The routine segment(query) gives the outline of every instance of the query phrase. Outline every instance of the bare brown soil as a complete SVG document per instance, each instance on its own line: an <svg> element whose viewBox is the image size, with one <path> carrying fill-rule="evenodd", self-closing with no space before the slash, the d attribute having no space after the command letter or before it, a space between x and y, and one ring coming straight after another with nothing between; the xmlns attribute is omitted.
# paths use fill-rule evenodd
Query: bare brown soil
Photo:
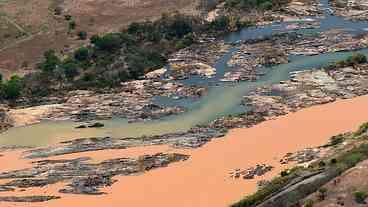
<svg viewBox="0 0 368 207"><path fill-rule="evenodd" d="M72 0L68 1L58 0L0 0L0 72L7 76L15 72L22 74L27 72L33 68L34 64L40 60L44 51L48 49L54 49L58 51L67 51L86 42L77 39L76 34L80 31L87 31L88 35L117 31L131 22L157 18L164 12L171 12L177 10L184 13L197 14L196 5L196 0L116 0L112 1L108 0ZM77 26L73 32L68 30L69 22L65 20L64 15L71 15ZM54 9L59 7L62 8L61 15L55 15Z"/></svg>
<svg viewBox="0 0 368 207"><path fill-rule="evenodd" d="M320 192L314 193L305 199L305 203L308 200L313 200L313 206L317 207L334 206L357 207L362 206L367 206L367 204L360 204L356 202L354 197L354 193L358 191L367 193L368 189L368 178L367 180L368 172L368 161L366 160L359 164L355 167L349 170L340 176L323 186L323 188L327 189L326 195L324 199L320 199Z"/></svg>

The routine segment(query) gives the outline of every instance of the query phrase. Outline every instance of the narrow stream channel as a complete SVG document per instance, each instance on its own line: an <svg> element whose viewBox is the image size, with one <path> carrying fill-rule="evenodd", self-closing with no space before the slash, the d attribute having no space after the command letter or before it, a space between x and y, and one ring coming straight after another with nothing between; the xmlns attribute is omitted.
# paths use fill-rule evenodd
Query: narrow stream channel
<svg viewBox="0 0 368 207"><path fill-rule="evenodd" d="M243 82L231 84L221 84L218 86L211 86L208 94L196 102L187 101L185 105L189 111L182 114L168 117L161 120L136 123L129 123L123 119L114 119L103 121L106 127L99 129L74 129L76 123L68 121L61 121L55 122L47 121L30 126L13 128L4 133L0 134L0 146L7 146L15 145L22 146L42 146L55 143L60 141L84 137L98 137L102 136L123 137L129 137L167 133L187 130L196 125L206 123L222 116L243 112L247 109L240 104L244 95L257 87L276 83L280 81L288 79L290 72L322 67L332 62L346 58L352 54L352 52L340 52L336 53L330 53L313 56L302 56L290 57L290 63L279 65L265 69L268 73L255 82ZM325 31L330 29L339 28L355 33L363 32L368 26L368 22L352 22L329 14L328 0L321 0L321 6L325 12L325 18L316 19L321 22L321 27L317 29L311 29L307 31L316 32ZM287 23L275 24L277 23L263 27L242 29L242 31L230 34L224 39L228 42L233 42L269 35L273 33L282 31L285 27ZM219 74L216 76L222 76L224 71L232 69L227 67L227 62L236 48L232 48L228 53L218 60L215 66ZM368 49L363 49L358 52L368 55ZM203 81L202 79L198 78L192 82L197 83ZM171 100L165 100L167 103ZM204 80L208 82L212 80Z"/></svg>

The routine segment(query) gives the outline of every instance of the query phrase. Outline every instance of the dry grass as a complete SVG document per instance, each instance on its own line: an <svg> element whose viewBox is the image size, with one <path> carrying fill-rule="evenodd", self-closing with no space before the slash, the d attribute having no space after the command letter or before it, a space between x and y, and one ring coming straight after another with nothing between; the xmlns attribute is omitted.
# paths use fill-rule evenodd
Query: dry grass
<svg viewBox="0 0 368 207"><path fill-rule="evenodd" d="M60 0L0 0L0 72L7 76L15 72L20 73L25 73L34 67L34 65L42 56L43 52L49 49L54 49L58 51L66 51L85 43L77 39L76 34L79 31L87 31L89 35L93 34L110 32L119 30L124 26L134 21L140 21L157 18L163 13L178 10L185 13L197 14L196 7L196 0L70 0L66 1ZM71 15L77 25L76 30L72 32L68 32L68 22L65 20L64 15ZM62 15L58 16L53 15L56 7L62 8Z"/></svg>

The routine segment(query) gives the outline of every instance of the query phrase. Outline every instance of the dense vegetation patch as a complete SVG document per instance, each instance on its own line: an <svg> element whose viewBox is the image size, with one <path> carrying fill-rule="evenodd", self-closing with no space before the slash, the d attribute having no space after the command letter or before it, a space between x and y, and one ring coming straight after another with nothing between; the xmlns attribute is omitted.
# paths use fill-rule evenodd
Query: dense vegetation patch
<svg viewBox="0 0 368 207"><path fill-rule="evenodd" d="M0 76L0 96L5 98L8 99L13 100L19 97L21 93L22 88L23 88L21 79L19 76L13 75L8 81L4 81L2 80L2 76Z"/></svg>
<svg viewBox="0 0 368 207"><path fill-rule="evenodd" d="M354 53L354 54L350 56L344 60L338 61L334 63L333 63L326 67L327 70L332 70L338 68L344 67L355 66L359 64L367 63L367 58L364 54L360 53Z"/></svg>
<svg viewBox="0 0 368 207"><path fill-rule="evenodd" d="M264 187L259 190L255 193L246 197L240 201L230 206L233 207L251 207L261 203L268 197L272 194L277 192L283 188L285 186L292 180L297 177L297 172L301 169L297 167L290 170L284 171L282 172L280 177L277 177L270 181L271 182Z"/></svg>
<svg viewBox="0 0 368 207"><path fill-rule="evenodd" d="M285 5L290 1L288 0L226 0L225 3L225 7L231 9L233 9L248 10L246 11L255 9L260 10L265 10L278 9Z"/></svg>
<svg viewBox="0 0 368 207"><path fill-rule="evenodd" d="M359 129L353 134L356 136L360 136L368 132L368 122L363 124L359 127Z"/></svg>
<svg viewBox="0 0 368 207"><path fill-rule="evenodd" d="M97 88L113 87L117 86L122 82L129 80L138 79L146 73L164 66L167 62L169 54L180 49L190 46L198 41L199 37L205 34L209 34L218 35L225 32L236 30L249 24L240 22L239 18L235 17L222 16L210 23L199 18L175 13L171 15L163 14L161 18L155 21L136 22L131 24L125 29L120 32L91 36L89 44L85 46L75 49L72 54L62 55L53 50L45 51L43 60L38 64L37 71L27 75L23 78L16 77L3 84L1 90L1 98L6 99L14 99L22 95L31 97L44 96L52 92L76 89ZM82 31L78 33L80 39L85 39L88 35Z"/></svg>

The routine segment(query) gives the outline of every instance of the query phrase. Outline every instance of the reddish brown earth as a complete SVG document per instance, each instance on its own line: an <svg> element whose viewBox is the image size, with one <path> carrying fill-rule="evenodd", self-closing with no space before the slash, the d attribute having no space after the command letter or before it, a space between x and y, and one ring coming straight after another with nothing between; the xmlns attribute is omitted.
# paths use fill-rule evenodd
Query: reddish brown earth
<svg viewBox="0 0 368 207"><path fill-rule="evenodd" d="M277 174L286 167L279 164L279 159L288 152L293 152L308 147L321 145L327 142L331 136L341 133L354 130L362 123L368 120L368 95L348 100L344 100L329 104L313 107L272 120L264 122L251 128L233 130L224 138L213 141L201 148L194 150L174 150L191 155L190 159L186 161L172 164L165 168L161 168L138 176L117 177L119 181L109 188L104 189L107 194L99 196L67 195L56 193L61 184L59 184L45 188L36 188L22 192L9 193L9 192L0 193L0 196L7 195L19 195L43 193L63 196L59 199L40 204L28 204L0 203L0 206L40 206L57 207L74 206L78 203L78 207L124 206L135 207L151 206L170 207L186 207L190 206L203 207L224 207L255 191L257 181L261 179L269 179ZM265 176L252 180L234 180L229 177L229 172L236 168L247 168L259 163L271 164L276 168ZM89 152L88 155L98 160L118 156L135 156L146 151L142 148L136 148L138 154L134 154L134 148L128 150ZM167 146L153 148L149 148L149 153L162 150L167 151ZM79 157L83 154L74 154L67 157ZM20 160L11 160L20 163L25 162ZM1 161L1 165L7 164Z"/></svg>
<svg viewBox="0 0 368 207"><path fill-rule="evenodd" d="M367 192L368 181L367 176L368 178L368 160L365 160L357 165L357 166L350 169L341 175L330 182L323 186L323 188L327 189L326 195L324 200L319 199L320 193L316 192L309 196L303 200L313 200L313 207L337 206L354 207L362 206L367 206L367 204L359 204L355 201L354 194L355 191ZM340 204L337 204L339 200Z"/></svg>
<svg viewBox="0 0 368 207"><path fill-rule="evenodd" d="M34 68L34 64L38 62L46 50L51 49L58 51L68 51L87 42L78 40L77 35L78 31L86 31L90 35L118 31L125 26L132 22L155 19L165 12L172 12L176 10L184 13L197 14L197 0L116 0L112 1L108 0L71 0L67 1L61 0L12 0L10 1L0 1L0 26L7 25L7 32L0 31L0 73L3 73L7 77L16 72L20 74L28 72ZM71 15L77 26L75 31L68 32L69 22L65 20L64 15ZM62 14L58 16L54 15L54 11L56 7L60 7L64 8ZM25 32L24 36L19 34Z"/></svg>

